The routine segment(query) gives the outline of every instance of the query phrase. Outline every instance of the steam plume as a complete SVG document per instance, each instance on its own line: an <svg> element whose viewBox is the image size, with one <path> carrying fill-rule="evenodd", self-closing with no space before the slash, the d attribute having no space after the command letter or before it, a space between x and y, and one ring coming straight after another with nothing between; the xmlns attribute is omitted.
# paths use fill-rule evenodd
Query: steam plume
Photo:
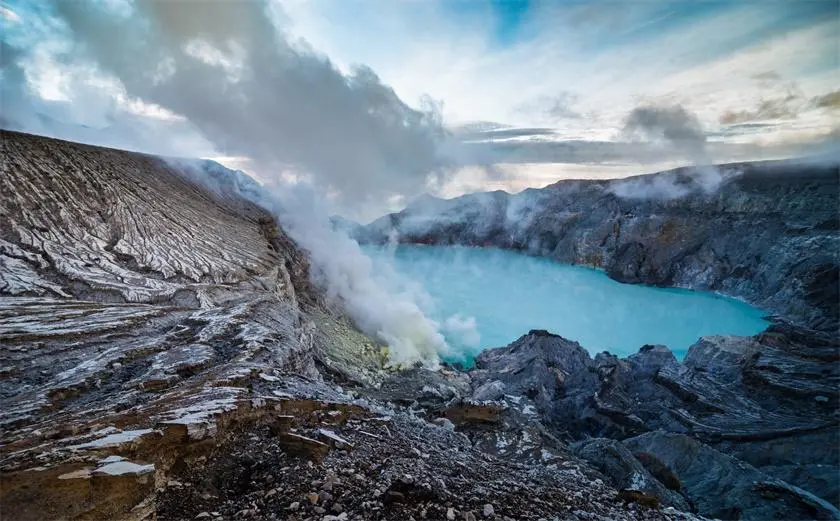
<svg viewBox="0 0 840 521"><path fill-rule="evenodd" d="M54 2L55 12L69 30L75 51L101 71L117 79L129 96L158 106L188 121L224 155L249 157L271 195L258 201L272 209L295 240L311 253L313 278L342 303L361 329L389 345L392 363L424 362L432 366L447 348L438 324L426 317L417 301L423 296L408 290L386 266L374 267L355 242L332 229L323 210L323 193L346 206L382 200L397 194L417 194L447 175L447 163L438 151L446 136L434 104L421 111L409 107L367 67L358 67L346 75L302 41L290 41L282 31L284 17L276 5L262 2L165 2L138 0L122 13L101 4L82 2Z"/></svg>
<svg viewBox="0 0 840 521"><path fill-rule="evenodd" d="M700 122L696 116L680 105L666 106L649 105L634 108L625 119L623 131L627 136L665 144L681 154L695 166L689 174L676 175L661 175L651 178L637 177L615 182L610 185L610 190L620 197L641 199L645 198L668 199L678 198L698 190L707 193L714 192L726 176L724 172L710 164L710 159L706 149L707 137ZM686 175L691 179L688 184L685 179Z"/></svg>

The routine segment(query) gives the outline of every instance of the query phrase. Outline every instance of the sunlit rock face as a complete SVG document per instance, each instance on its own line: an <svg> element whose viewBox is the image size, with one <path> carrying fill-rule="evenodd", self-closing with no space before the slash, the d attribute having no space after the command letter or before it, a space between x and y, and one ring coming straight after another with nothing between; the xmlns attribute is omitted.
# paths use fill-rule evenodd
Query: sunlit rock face
<svg viewBox="0 0 840 521"><path fill-rule="evenodd" d="M220 300L212 294L222 284L248 283L257 274L273 278L276 289L291 297L295 290L277 270L284 255L297 270L296 279L305 281L302 256L292 248L277 248L284 239L267 212L234 193L235 178L227 179L228 187L214 190L193 180L205 175L201 161L179 164L148 156L4 132L2 141L4 160L2 182L3 242L0 288L3 293L60 297L88 297L93 301L155 303L169 302L182 307L203 307Z"/></svg>
<svg viewBox="0 0 840 521"><path fill-rule="evenodd" d="M598 267L618 281L716 291L742 299L799 324L828 331L837 331L839 307L840 237L838 230L838 163L781 161L728 165L699 173L684 169L630 179L606 181L562 181L542 189L529 189L513 195L502 192L472 194L449 200L427 198L401 212L384 217L353 232L363 242L384 243L394 239L408 243L476 245L515 249L569 263Z"/></svg>

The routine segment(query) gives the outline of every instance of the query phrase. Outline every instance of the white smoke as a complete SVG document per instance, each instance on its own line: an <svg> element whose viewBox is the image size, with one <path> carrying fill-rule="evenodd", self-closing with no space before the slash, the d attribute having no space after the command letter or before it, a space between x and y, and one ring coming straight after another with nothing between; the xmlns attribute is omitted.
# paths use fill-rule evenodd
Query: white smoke
<svg viewBox="0 0 840 521"><path fill-rule="evenodd" d="M701 165L676 171L658 173L653 175L645 175L613 181L609 183L608 189L620 197L630 199L651 199L666 200L677 199L692 194L710 194L716 191L725 180L738 174L738 169L727 169L712 165Z"/></svg>
<svg viewBox="0 0 840 521"><path fill-rule="evenodd" d="M470 316L466 317L458 313L449 316L444 322L443 330L449 338L453 339L455 343L464 346L475 348L479 347L481 338L475 317Z"/></svg>
<svg viewBox="0 0 840 521"><path fill-rule="evenodd" d="M449 348L437 322L427 317L423 310L429 298L423 290L399 275L385 258L372 259L363 252L356 241L348 237L344 231L334 229L322 205L321 198L307 186L277 185L265 187L270 196L256 201L273 211L293 239L311 255L310 275L314 283L325 289L328 298L341 304L360 329L388 346L389 362L395 365L410 365L420 362L431 369L439 364L439 356L448 354Z"/></svg>

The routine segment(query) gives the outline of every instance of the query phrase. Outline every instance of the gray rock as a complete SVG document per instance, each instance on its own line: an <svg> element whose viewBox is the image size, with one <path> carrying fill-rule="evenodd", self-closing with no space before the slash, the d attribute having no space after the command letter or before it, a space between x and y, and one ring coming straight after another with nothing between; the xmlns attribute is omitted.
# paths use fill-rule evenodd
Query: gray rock
<svg viewBox="0 0 840 521"><path fill-rule="evenodd" d="M643 492L658 498L660 505L671 506L683 511L691 511L691 506L680 493L681 483L677 480L669 480L660 473L659 478L670 486L670 489L661 482L619 441L601 438L594 438L572 445L574 453L589 462L597 469L608 477L617 489Z"/></svg>
<svg viewBox="0 0 840 521"><path fill-rule="evenodd" d="M690 348L684 362L680 364L664 346L644 346L638 353L623 359L602 352L593 359L578 344L545 332L533 331L508 346L481 352L471 373L472 383L479 387L498 380L505 384L506 393L533 402L540 413L538 421L573 438L604 437L622 440L656 430L685 435L711 451L721 452L759 473L767 466L766 481L775 476L832 504L839 501L836 475L840 475L840 427L837 393L840 383L837 342L818 332L777 325L754 337L706 337ZM683 509L688 505L676 495L664 491L669 480L680 474L655 455L644 451L628 455L606 439L575 446L581 455L614 480L617 487L631 489L633 471L641 464L645 470L642 490L660 498L661 503ZM708 498L698 512L712 517L728 514L710 508L718 499L712 489L699 494ZM766 491L743 509L759 512L758 498L770 495ZM507 413L505 423L521 427L526 424ZM697 481L682 482L683 493L690 494ZM814 396L827 396L829 402L817 402ZM510 435L495 445L510 445ZM737 473L741 467L732 464L727 471ZM801 507L803 496L795 494ZM748 481L747 475L733 478Z"/></svg>
<svg viewBox="0 0 840 521"><path fill-rule="evenodd" d="M248 198L260 188L245 175L205 161L167 159L2 131L0 177L0 337L0 397L12 406L0 409L3 438L3 507L21 521L40 521L57 517L191 519L205 511L213 518L417 519L460 500L467 510L493 501L530 520L577 509L613 519L645 520L648 514L616 500L616 491L596 478L591 468L564 453L560 440L542 424L531 399L476 400L470 374L457 371L411 371L398 375L381 370L381 353L310 280L308 254L294 244L271 213ZM553 389L535 393L549 410L551 392L574 392L574 360L585 361L569 350L568 374L553 370L554 357L548 353L532 376ZM425 420L446 414L457 421L459 431L436 427ZM126 474L90 473L107 459L107 466L132 470ZM489 441L511 441L510 454L483 448ZM136 456L139 463L123 462L117 454ZM170 480L185 486L155 487ZM664 513L656 518L669 520L683 517ZM480 384L508 379L482 377Z"/></svg>
<svg viewBox="0 0 840 521"><path fill-rule="evenodd" d="M505 391L505 385L500 381L497 380L485 383L476 389L472 395L472 399L478 401L490 401L497 400L503 396Z"/></svg>
<svg viewBox="0 0 840 521"><path fill-rule="evenodd" d="M589 355L579 344L544 331L535 330L517 340L506 348L485 350L476 357L475 368L470 372L474 385L481 386L488 382L501 382L507 394L527 397L535 403L536 407L552 419L556 418L574 423L582 419L578 413L585 407L584 401L597 389L597 377L594 371L594 365Z"/></svg>
<svg viewBox="0 0 840 521"><path fill-rule="evenodd" d="M840 517L840 510L810 493L769 476L742 461L717 451L702 443L685 435L656 431L625 440L624 445L634 452L653 455L672 471L681 482L686 495L703 515L723 519L755 520L778 519L835 519Z"/></svg>

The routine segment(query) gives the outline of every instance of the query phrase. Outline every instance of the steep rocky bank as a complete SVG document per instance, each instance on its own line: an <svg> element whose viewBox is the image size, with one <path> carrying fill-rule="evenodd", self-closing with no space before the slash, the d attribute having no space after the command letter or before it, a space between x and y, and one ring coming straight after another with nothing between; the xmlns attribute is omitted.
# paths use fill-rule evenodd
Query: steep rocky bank
<svg viewBox="0 0 840 521"><path fill-rule="evenodd" d="M399 399L414 391L411 384L382 370L381 351L309 282L307 258L267 211L249 201L247 192L258 189L246 178L211 162L172 160L3 131L0 135L3 157L0 188L0 504L4 519L27 520L182 519L404 520L409 519L698 519L631 490L620 490L545 428L528 443L529 450L509 457L471 440L469 433L499 417L497 404L453 403L444 420L427 421L422 410ZM464 378L458 373L440 372L434 378ZM499 425L498 436L513 435Z"/></svg>
<svg viewBox="0 0 840 521"><path fill-rule="evenodd" d="M502 192L472 194L448 200L426 197L398 213L383 217L366 226L342 225L361 241L381 243L393 240L408 243L451 244L500 247L604 269L610 277L620 281L715 291L742 299L794 323L813 329L837 333L840 313L840 184L839 161L786 161L734 164L700 170L682 169L629 179L602 181L562 181L542 189L529 189L515 195Z"/></svg>

